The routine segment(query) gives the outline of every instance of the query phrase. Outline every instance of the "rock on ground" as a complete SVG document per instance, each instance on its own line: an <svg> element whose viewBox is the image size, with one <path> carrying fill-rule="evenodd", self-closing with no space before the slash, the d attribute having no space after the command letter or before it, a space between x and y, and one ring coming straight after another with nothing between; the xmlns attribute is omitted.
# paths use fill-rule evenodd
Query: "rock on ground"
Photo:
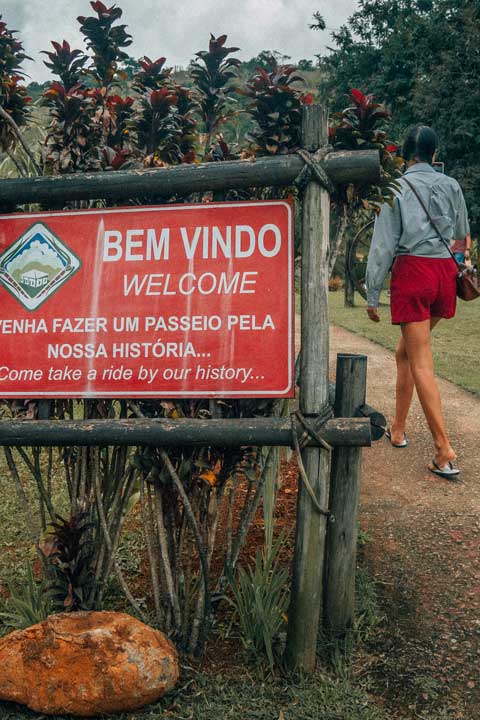
<svg viewBox="0 0 480 720"><path fill-rule="evenodd" d="M76 613L52 615L45 621L21 631L15 631L0 640L0 699L23 704L35 711L46 714L69 714L83 716L97 716L101 714L134 710L156 701L175 686L179 673L178 657L174 647L163 634L126 614L113 612L80 612Z"/></svg>

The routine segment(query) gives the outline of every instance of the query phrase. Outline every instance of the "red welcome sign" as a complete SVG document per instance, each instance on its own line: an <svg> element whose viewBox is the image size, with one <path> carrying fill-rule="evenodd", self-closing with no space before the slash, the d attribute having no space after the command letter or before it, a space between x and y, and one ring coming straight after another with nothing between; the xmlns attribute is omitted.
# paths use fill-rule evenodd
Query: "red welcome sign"
<svg viewBox="0 0 480 720"><path fill-rule="evenodd" d="M0 216L0 397L274 397L293 395L293 241L291 204L283 201L269 201L147 207Z"/></svg>

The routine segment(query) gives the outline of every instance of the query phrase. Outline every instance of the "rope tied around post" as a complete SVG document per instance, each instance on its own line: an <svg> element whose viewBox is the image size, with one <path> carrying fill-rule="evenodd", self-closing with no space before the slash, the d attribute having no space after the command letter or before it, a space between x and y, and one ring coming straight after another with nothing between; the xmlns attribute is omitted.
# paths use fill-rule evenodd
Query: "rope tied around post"
<svg viewBox="0 0 480 720"><path fill-rule="evenodd" d="M304 431L299 442L300 448L303 449L310 438L314 439L319 446L328 452L332 452L332 446L323 439L319 434L317 430L313 428L311 424L308 423L304 415L297 409L294 414L304 429ZM334 416L332 407L328 404L324 408L323 412L314 416L317 425L323 426L330 419Z"/></svg>
<svg viewBox="0 0 480 720"><path fill-rule="evenodd" d="M315 181L330 194L334 193L335 188L324 168L323 161L328 154L332 151L332 147L327 144L314 153L309 153L307 150L300 148L295 151L302 159L305 163L303 168L295 181L295 184L301 193L303 192L307 184L312 181Z"/></svg>
<svg viewBox="0 0 480 720"><path fill-rule="evenodd" d="M313 438L323 450L330 452L333 448L320 437L317 431L309 425L303 415L298 411L291 413L292 435L292 446L296 453L298 467L301 479L308 493L317 512L328 518L330 522L334 522L335 520L331 512L321 506L317 498L309 480L301 456L301 446L297 434L297 430L296 421L299 421L305 431L302 435L301 441L303 448L308 441L309 437ZM333 414L332 409L329 405L326 411L320 416L323 425Z"/></svg>

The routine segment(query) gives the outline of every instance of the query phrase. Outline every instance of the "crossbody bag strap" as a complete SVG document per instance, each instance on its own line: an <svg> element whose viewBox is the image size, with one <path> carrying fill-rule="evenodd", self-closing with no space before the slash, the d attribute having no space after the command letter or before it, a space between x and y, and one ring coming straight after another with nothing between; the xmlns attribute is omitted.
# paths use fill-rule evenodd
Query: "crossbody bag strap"
<svg viewBox="0 0 480 720"><path fill-rule="evenodd" d="M430 214L420 194L413 184L403 175L403 180L407 183L417 198L421 206L426 214L429 221L436 232L438 236L443 243L447 249L452 258L455 262L459 270L461 270L461 267L450 248L448 243L443 237L436 223Z"/></svg>

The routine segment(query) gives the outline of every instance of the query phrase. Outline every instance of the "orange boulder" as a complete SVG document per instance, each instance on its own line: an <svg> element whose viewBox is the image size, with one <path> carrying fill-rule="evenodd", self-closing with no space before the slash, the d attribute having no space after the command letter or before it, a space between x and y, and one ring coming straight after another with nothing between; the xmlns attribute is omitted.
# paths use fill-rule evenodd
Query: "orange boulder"
<svg viewBox="0 0 480 720"><path fill-rule="evenodd" d="M80 612L51 616L45 621L21 631L16 631L0 639L0 700L17 702L43 714L70 714L88 717L117 712L134 710L156 701L175 686L179 673L178 657L175 648L163 634L126 614L113 612Z"/></svg>

